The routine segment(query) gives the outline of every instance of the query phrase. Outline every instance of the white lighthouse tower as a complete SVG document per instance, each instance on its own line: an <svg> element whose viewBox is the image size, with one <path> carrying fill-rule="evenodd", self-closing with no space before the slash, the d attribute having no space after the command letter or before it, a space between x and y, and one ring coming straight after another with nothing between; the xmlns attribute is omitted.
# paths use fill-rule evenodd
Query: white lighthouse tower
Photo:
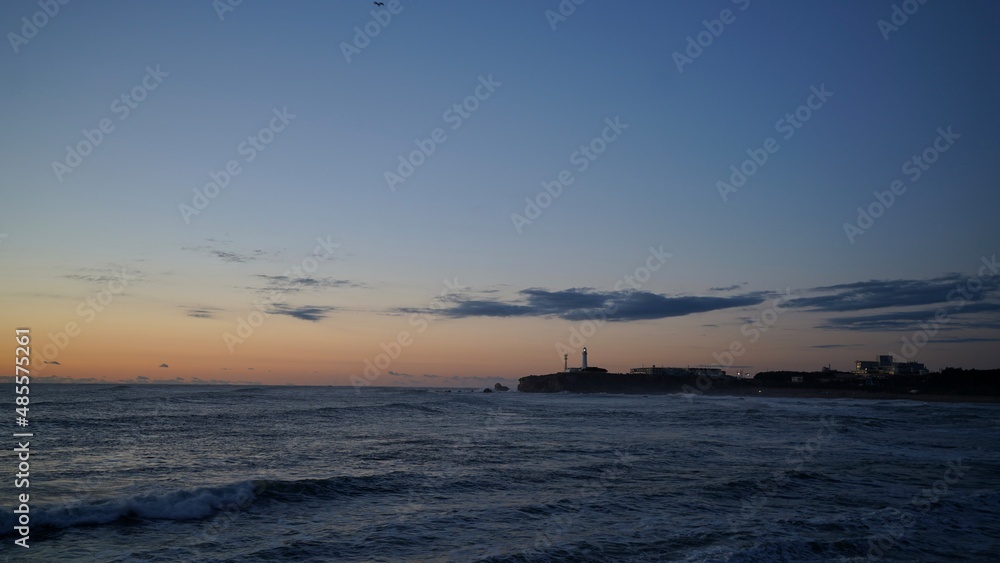
<svg viewBox="0 0 1000 563"><path fill-rule="evenodd" d="M582 353L582 364L581 369L586 371L587 367L587 349L588 348L584 347Z"/></svg>

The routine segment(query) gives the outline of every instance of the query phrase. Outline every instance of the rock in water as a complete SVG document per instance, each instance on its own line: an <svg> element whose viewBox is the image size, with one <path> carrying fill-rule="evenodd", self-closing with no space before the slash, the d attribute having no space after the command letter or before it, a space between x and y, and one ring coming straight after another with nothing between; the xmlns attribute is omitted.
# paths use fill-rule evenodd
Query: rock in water
<svg viewBox="0 0 1000 563"><path fill-rule="evenodd" d="M494 387L494 391L503 392L509 391L508 387L501 384L501 383L497 382Z"/></svg>

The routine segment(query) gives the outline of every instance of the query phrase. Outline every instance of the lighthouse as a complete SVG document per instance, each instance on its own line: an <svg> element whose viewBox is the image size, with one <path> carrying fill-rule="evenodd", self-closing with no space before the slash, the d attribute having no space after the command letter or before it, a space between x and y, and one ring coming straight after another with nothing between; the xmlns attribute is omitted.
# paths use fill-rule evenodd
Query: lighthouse
<svg viewBox="0 0 1000 563"><path fill-rule="evenodd" d="M588 348L584 347L582 353L582 364L581 369L586 371L587 367L587 349Z"/></svg>

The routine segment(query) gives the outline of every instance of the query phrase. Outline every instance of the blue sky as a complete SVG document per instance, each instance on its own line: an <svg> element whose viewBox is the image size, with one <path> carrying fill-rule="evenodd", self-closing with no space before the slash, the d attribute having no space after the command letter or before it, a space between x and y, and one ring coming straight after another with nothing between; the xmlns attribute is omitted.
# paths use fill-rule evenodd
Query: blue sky
<svg viewBox="0 0 1000 563"><path fill-rule="evenodd" d="M77 341L61 352L65 376L102 376L97 359L116 339L142 332L147 345L109 373L126 379L170 357L181 377L224 377L223 366L266 366L296 382L343 382L408 322L402 311L425 310L436 323L388 369L416 374L411 383L432 383L421 375L512 377L546 370L580 310L645 262L651 246L672 254L665 266L629 295L606 295L612 302L654 308L639 320L624 317L601 328L589 344L614 369L641 363L709 364L786 287L802 298L837 291L818 288L876 280L880 301L850 315L898 313L913 319L949 307L943 283L961 284L997 251L998 87L1000 8L989 2L926 2L885 38L877 22L892 19L894 2L585 2L553 27L546 11L559 11L560 2L400 2L386 25L375 22L372 2L245 2L219 17L212 1L67 3L24 43L10 37L41 9L37 2L4 2L0 18L8 43L0 53L4 128L0 220L3 299L18 326L36 324L40 335L77 317L74 305L99 291L108 270L125 267L141 276ZM892 353L915 327L848 329L828 322L846 311L819 311L803 306L786 313L748 352L744 365L809 369ZM275 277L312 254L316 237L330 237L341 246L288 296L287 310L322 308L318 319L277 313L235 354L222 341ZM997 314L987 308L950 310L949 343L929 343L914 359L932 366L996 367ZM745 184L723 201L716 185L773 136L779 147ZM843 229L898 178L907 189L853 244ZM519 234L511 218L565 169L575 180ZM233 159L242 171L188 223L179 208ZM115 128L61 182L51 167L106 118ZM448 136L393 192L384 177L438 127ZM916 182L902 172L904 162L928 149L948 127L958 136ZM628 126L581 172L570 158L615 119ZM295 116L250 163L238 147L271 122L275 110ZM812 87L833 92L787 140L775 123L808 102ZM508 316L482 313L525 304L530 288L582 300ZM679 71L676 55L730 9L718 36ZM123 119L113 102L142 84L149 69L159 69L156 87ZM739 297L714 311L649 318L698 297ZM455 129L445 113L474 94L481 79L498 84ZM347 61L342 48L367 24L379 33ZM931 289L934 297L908 302L891 289L916 285ZM428 307L455 276L466 289ZM995 302L996 276L973 298L978 304ZM498 340L521 351L518 362L494 348Z"/></svg>

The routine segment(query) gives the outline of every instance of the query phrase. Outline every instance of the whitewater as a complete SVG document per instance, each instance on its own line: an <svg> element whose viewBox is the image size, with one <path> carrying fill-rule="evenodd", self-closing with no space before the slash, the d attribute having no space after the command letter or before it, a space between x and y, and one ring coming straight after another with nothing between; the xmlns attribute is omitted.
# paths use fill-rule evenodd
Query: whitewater
<svg viewBox="0 0 1000 563"><path fill-rule="evenodd" d="M686 395L552 395L396 388L33 384L30 488L15 488L16 438L9 438L0 496L0 557L13 561L693 561L995 561L1000 545L1000 405L871 400L714 397ZM30 550L14 545L16 495L30 491Z"/></svg>

